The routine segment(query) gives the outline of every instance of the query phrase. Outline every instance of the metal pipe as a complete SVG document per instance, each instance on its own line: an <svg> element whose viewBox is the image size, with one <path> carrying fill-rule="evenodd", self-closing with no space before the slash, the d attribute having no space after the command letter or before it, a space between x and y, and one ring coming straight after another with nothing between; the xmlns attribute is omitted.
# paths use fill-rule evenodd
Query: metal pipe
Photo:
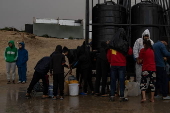
<svg viewBox="0 0 170 113"><path fill-rule="evenodd" d="M132 28L131 23L132 25L131 20L131 0L129 0L129 9L130 17L129 22L130 20L129 24L130 22L129 31L129 36L131 39L131 26ZM131 42L130 40L130 44L131 46Z"/></svg>
<svg viewBox="0 0 170 113"><path fill-rule="evenodd" d="M164 0L162 1L164 12L166 10L165 3L165 1Z"/></svg>
<svg viewBox="0 0 170 113"><path fill-rule="evenodd" d="M88 44L89 40L89 0L86 0L86 10L85 19L86 17L85 26L85 38L86 46Z"/></svg>
<svg viewBox="0 0 170 113"><path fill-rule="evenodd" d="M166 11L169 7L168 6L168 4L167 0L165 0L166 7Z"/></svg>
<svg viewBox="0 0 170 113"><path fill-rule="evenodd" d="M159 1L161 6L163 7L162 2L161 0Z"/></svg>
<svg viewBox="0 0 170 113"><path fill-rule="evenodd" d="M165 24L167 25L157 24L90 24L88 25L101 26L130 26L128 25L135 26L141 26L154 27L168 27L170 25Z"/></svg>

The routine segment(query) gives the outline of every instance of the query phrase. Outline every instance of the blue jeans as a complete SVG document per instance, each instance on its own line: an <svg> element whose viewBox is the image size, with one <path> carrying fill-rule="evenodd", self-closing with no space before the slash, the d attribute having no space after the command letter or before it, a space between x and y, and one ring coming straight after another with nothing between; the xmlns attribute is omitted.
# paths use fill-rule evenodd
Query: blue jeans
<svg viewBox="0 0 170 113"><path fill-rule="evenodd" d="M24 80L26 83L27 79L26 77L27 67L18 67L18 69L19 81L23 82Z"/></svg>
<svg viewBox="0 0 170 113"><path fill-rule="evenodd" d="M111 66L111 96L114 96L115 95L116 87L116 83L117 79L119 79L120 87L120 97L124 97L125 82L125 75L126 67L124 66Z"/></svg>
<svg viewBox="0 0 170 113"><path fill-rule="evenodd" d="M162 93L162 96L165 97L168 95L168 77L166 71L164 67L158 67L157 65L156 70L156 75L157 73L156 78L156 85L155 96L159 94L160 93Z"/></svg>

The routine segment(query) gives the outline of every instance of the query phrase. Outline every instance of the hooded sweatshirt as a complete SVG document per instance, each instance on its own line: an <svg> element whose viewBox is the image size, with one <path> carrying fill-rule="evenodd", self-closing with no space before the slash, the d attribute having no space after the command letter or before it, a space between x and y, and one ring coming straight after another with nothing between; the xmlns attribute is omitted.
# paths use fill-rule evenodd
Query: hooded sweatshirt
<svg viewBox="0 0 170 113"><path fill-rule="evenodd" d="M8 44L11 43L12 45L12 47L8 47L5 49L4 58L5 56L5 61L10 63L15 62L16 62L18 56L18 52L17 48L16 48L13 40L12 40L8 42Z"/></svg>
<svg viewBox="0 0 170 113"><path fill-rule="evenodd" d="M25 66L26 68L27 63L26 63L28 60L28 52L25 48L25 44L22 42L20 43L18 43L22 45L22 48L19 48L18 51L18 58L16 63L18 67L24 67Z"/></svg>
<svg viewBox="0 0 170 113"><path fill-rule="evenodd" d="M102 41L101 43L101 47L99 51L100 52L98 56L98 58L99 58L105 61L108 61L107 57L107 53L108 45L106 44L107 43Z"/></svg>
<svg viewBox="0 0 170 113"><path fill-rule="evenodd" d="M150 33L148 29L146 29L142 34L142 38L138 38L135 42L134 46L133 47L133 52L134 58L138 58L139 57L139 53L142 48L144 48L143 43L143 38L146 34L147 35L149 36L149 40L150 40L152 45L155 43L150 39Z"/></svg>
<svg viewBox="0 0 170 113"><path fill-rule="evenodd" d="M60 45L59 44L56 48L56 49L53 55L52 56L50 63L50 72L51 74L53 70L53 74L59 74L64 73L64 67L65 61L65 57L62 53L62 46Z"/></svg>

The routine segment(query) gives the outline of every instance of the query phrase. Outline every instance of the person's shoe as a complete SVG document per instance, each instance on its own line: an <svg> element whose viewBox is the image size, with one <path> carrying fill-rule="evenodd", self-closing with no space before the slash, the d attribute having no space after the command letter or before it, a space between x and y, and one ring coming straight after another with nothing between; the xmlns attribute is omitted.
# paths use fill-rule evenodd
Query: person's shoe
<svg viewBox="0 0 170 113"><path fill-rule="evenodd" d="M23 81L22 84L25 84L27 82Z"/></svg>
<svg viewBox="0 0 170 113"><path fill-rule="evenodd" d="M111 102L115 101L115 97L113 96L111 96L109 100L109 101L113 101Z"/></svg>
<svg viewBox="0 0 170 113"><path fill-rule="evenodd" d="M81 93L79 94L81 95L86 95L88 94L83 92Z"/></svg>
<svg viewBox="0 0 170 113"><path fill-rule="evenodd" d="M101 94L97 93L95 93L94 96L101 96Z"/></svg>
<svg viewBox="0 0 170 113"><path fill-rule="evenodd" d="M128 101L129 99L124 97L120 97L120 102Z"/></svg>
<svg viewBox="0 0 170 113"><path fill-rule="evenodd" d="M64 99L63 96L60 96L60 100L63 100Z"/></svg>
<svg viewBox="0 0 170 113"><path fill-rule="evenodd" d="M105 95L101 95L101 97L108 97L110 95L107 94L103 94Z"/></svg>
<svg viewBox="0 0 170 113"><path fill-rule="evenodd" d="M7 84L10 84L12 82L8 81Z"/></svg>
<svg viewBox="0 0 170 113"><path fill-rule="evenodd" d="M153 97L157 99L159 99L163 97L159 95L158 95Z"/></svg>
<svg viewBox="0 0 170 113"><path fill-rule="evenodd" d="M27 98L31 98L31 95L28 93L26 93L25 97Z"/></svg>
<svg viewBox="0 0 170 113"><path fill-rule="evenodd" d="M12 84L15 84L15 80L11 81L14 83Z"/></svg>
<svg viewBox="0 0 170 113"><path fill-rule="evenodd" d="M163 100L170 100L170 96L165 96L167 97L163 97Z"/></svg>
<svg viewBox="0 0 170 113"><path fill-rule="evenodd" d="M18 84L22 83L20 82L22 81L18 81Z"/></svg>
<svg viewBox="0 0 170 113"><path fill-rule="evenodd" d="M49 98L49 96L47 95L43 95L42 98L43 99Z"/></svg>
<svg viewBox="0 0 170 113"><path fill-rule="evenodd" d="M55 96L54 95L52 99L54 100L57 100L57 97Z"/></svg>

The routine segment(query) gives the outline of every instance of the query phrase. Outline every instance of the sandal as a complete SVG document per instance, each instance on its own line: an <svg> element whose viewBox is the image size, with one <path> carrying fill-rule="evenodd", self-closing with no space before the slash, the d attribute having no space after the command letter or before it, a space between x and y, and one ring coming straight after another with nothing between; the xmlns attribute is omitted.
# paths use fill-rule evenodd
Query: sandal
<svg viewBox="0 0 170 113"><path fill-rule="evenodd" d="M145 99L143 99L142 98L141 103L143 103L147 100Z"/></svg>
<svg viewBox="0 0 170 113"><path fill-rule="evenodd" d="M149 101L154 103L154 99L149 99L151 100Z"/></svg>

